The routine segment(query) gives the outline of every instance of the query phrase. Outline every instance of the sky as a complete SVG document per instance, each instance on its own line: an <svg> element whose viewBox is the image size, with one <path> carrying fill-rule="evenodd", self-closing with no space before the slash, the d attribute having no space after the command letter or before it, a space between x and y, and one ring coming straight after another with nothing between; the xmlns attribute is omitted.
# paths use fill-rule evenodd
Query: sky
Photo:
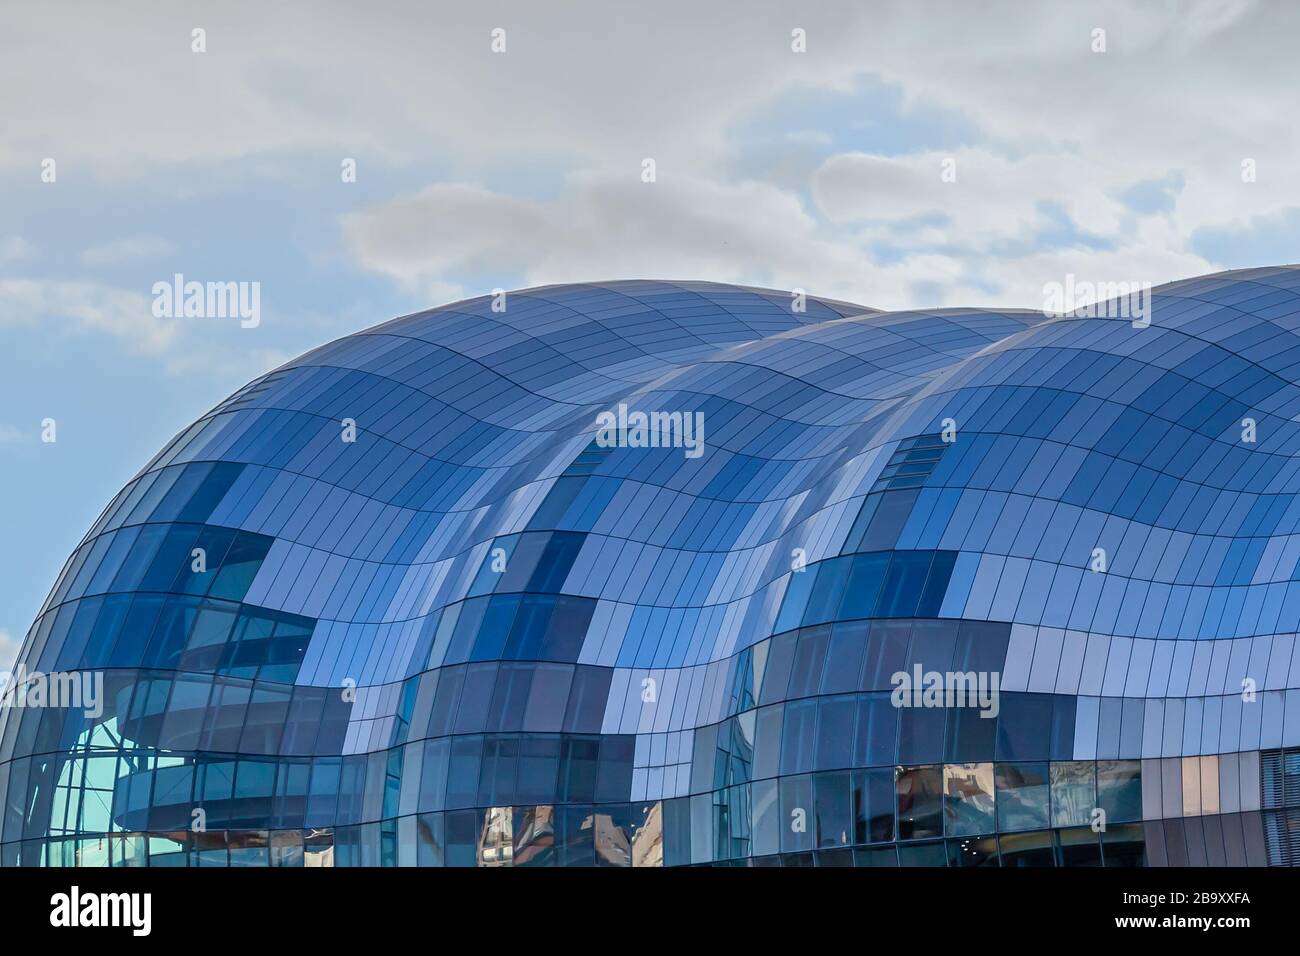
<svg viewBox="0 0 1300 956"><path fill-rule="evenodd" d="M884 309L963 305L1041 308L1049 282L1164 282L1230 268L1295 262L1300 223L1300 59L1294 55L1300 4L1244 0L1065 2L754 2L286 3L97 1L0 7L0 667L15 652L66 558L109 500L172 436L246 382L318 344L407 313L503 288L622 278L704 279L806 291ZM195 281L258 283L261 320L155 316L153 286L178 274Z"/></svg>

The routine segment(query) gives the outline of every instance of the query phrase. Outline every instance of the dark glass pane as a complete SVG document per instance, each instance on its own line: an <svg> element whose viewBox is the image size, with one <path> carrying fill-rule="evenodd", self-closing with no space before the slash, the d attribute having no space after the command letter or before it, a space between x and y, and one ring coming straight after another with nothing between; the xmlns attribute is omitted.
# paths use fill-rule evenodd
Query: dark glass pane
<svg viewBox="0 0 1300 956"><path fill-rule="evenodd" d="M986 716L991 711L970 707L953 707L947 711L948 722L945 752L948 762L961 763L991 761L994 757L998 722L995 716Z"/></svg>
<svg viewBox="0 0 1300 956"><path fill-rule="evenodd" d="M895 832L895 773L893 768L854 771L852 775L854 831L853 841L858 844L893 841Z"/></svg>
<svg viewBox="0 0 1300 956"><path fill-rule="evenodd" d="M845 846L854 841L851 776L848 772L815 774L813 778L815 809L815 841L818 848Z"/></svg>
<svg viewBox="0 0 1300 956"><path fill-rule="evenodd" d="M1004 834L999 837L999 844L1002 867L1050 867L1056 864L1051 830L1044 831L1009 834Z"/></svg>
<svg viewBox="0 0 1300 956"><path fill-rule="evenodd" d="M1100 834L1087 827L1057 830L1058 848L1058 864L1064 866L1075 866L1096 867L1102 865Z"/></svg>
<svg viewBox="0 0 1300 956"><path fill-rule="evenodd" d="M1122 760L1118 761L1097 761L1097 792L1098 806L1105 811L1107 823L1123 823L1142 819L1141 774L1141 760Z"/></svg>
<svg viewBox="0 0 1300 956"><path fill-rule="evenodd" d="M872 622L861 687L865 690L891 690L894 686L893 676L905 669L911 636L911 623L906 621Z"/></svg>
<svg viewBox="0 0 1300 956"><path fill-rule="evenodd" d="M889 564L890 552L854 555L839 617L845 620L874 617L880 592Z"/></svg>
<svg viewBox="0 0 1300 956"><path fill-rule="evenodd" d="M860 695L857 700L857 711L854 764L858 766L893 766L896 762L899 709L893 706L887 693Z"/></svg>
<svg viewBox="0 0 1300 956"><path fill-rule="evenodd" d="M899 839L913 839L943 835L942 766L920 767L896 767L895 783Z"/></svg>
<svg viewBox="0 0 1300 956"><path fill-rule="evenodd" d="M903 844L898 847L899 865L906 867L944 867L948 864L946 850L943 840L925 843L913 844Z"/></svg>
<svg viewBox="0 0 1300 956"><path fill-rule="evenodd" d="M791 774L807 772L813 768L816 744L816 721L818 705L816 699L791 702L785 706L781 760L781 774Z"/></svg>
<svg viewBox="0 0 1300 956"><path fill-rule="evenodd" d="M786 694L798 639L798 632L791 632L771 638L760 690L760 703L767 704L786 699Z"/></svg>
<svg viewBox="0 0 1300 956"><path fill-rule="evenodd" d="M816 745L815 770L832 770L854 766L854 745L858 706L858 700L852 695L819 698L818 708L819 712Z"/></svg>
<svg viewBox="0 0 1300 956"><path fill-rule="evenodd" d="M785 853L809 850L813 847L815 838L814 825L814 803L812 777L807 774L780 778L778 782L781 810L781 850Z"/></svg>
<svg viewBox="0 0 1300 956"><path fill-rule="evenodd" d="M993 836L986 837L969 837L947 840L948 865L952 867L995 867L999 865L997 838Z"/></svg>
<svg viewBox="0 0 1300 956"><path fill-rule="evenodd" d="M895 551L893 555L884 583L876 614L881 617L915 617L924 584L928 574L932 556L931 552L921 551Z"/></svg>
<svg viewBox="0 0 1300 956"><path fill-rule="evenodd" d="M799 632L799 637L787 692L787 696L792 699L807 697L817 694L821 679L831 632L830 627L818 627L806 628Z"/></svg>
<svg viewBox="0 0 1300 956"><path fill-rule="evenodd" d="M868 641L869 625L865 622L839 623L832 626L826 664L822 677L820 693L827 694L853 692L859 688L859 681Z"/></svg>
<svg viewBox="0 0 1300 956"><path fill-rule="evenodd" d="M944 752L944 733L948 711L940 707L921 707L899 708L899 762L910 763L925 761L942 761Z"/></svg>
<svg viewBox="0 0 1300 956"><path fill-rule="evenodd" d="M1025 830L1046 827L1049 823L1049 808L1048 767L1047 763L1026 763L1022 764L995 764L997 814L999 829L1003 831Z"/></svg>
<svg viewBox="0 0 1300 956"><path fill-rule="evenodd" d="M1000 697L996 759L1000 761L1025 760L1047 760L1051 751L1052 714L1054 700L1051 695L1036 694L1002 693Z"/></svg>
<svg viewBox="0 0 1300 956"><path fill-rule="evenodd" d="M805 625L814 625L832 621L837 618L840 604L844 597L852 560L848 558L836 558L818 563L816 567L816 580L801 622Z"/></svg>

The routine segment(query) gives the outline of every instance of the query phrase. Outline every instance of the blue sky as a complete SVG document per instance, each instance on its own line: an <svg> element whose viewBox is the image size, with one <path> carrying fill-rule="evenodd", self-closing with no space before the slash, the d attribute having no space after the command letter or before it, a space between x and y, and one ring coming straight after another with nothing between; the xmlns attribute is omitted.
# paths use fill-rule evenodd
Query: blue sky
<svg viewBox="0 0 1300 956"><path fill-rule="evenodd" d="M888 3L652 5L563 4L386 5L372 12L351 4L72 4L58 16L37 5L0 12L0 460L0 659L25 633L64 560L110 497L174 434L243 383L319 343L405 313L502 287L625 277L695 278L800 288L881 308L957 305L1041 306L1043 286L1071 274L1094 281L1166 281L1231 267L1294 261L1300 211L1294 95L1300 73L1289 45L1299 14L1285 6L1211 0L1178 4L1109 3L1068 8L1037 4ZM231 319L154 317L150 287L178 272L193 280L261 283L261 324L247 330ZM39 440L44 418L57 421L57 442ZM341 182L343 159L357 160L357 182ZM506 52L491 51L491 30L506 30ZM790 49L794 29L806 33L806 53ZM643 159L655 159L655 182L642 181ZM41 181L45 159L56 160L56 181ZM206 51L192 50L193 29L205 30Z"/></svg>

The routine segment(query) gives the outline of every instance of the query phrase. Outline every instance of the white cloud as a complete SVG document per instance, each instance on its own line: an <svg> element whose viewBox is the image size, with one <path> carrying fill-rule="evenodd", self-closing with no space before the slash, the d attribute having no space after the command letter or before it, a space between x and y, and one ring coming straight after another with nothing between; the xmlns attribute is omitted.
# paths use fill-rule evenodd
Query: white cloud
<svg viewBox="0 0 1300 956"><path fill-rule="evenodd" d="M200 375L225 381L248 381L290 360L296 354L259 344L256 333L234 327L235 320L157 318L152 313L152 298L141 293L97 282L0 278L0 328L7 324L49 328L53 335L102 334L121 342L129 352L157 361L165 374L176 377ZM9 439L4 426L0 425L0 444ZM221 333L220 321L227 321L228 336Z"/></svg>
<svg viewBox="0 0 1300 956"><path fill-rule="evenodd" d="M21 641L17 640L6 630L0 628L0 672L7 672L11 670L21 649Z"/></svg>
<svg viewBox="0 0 1300 956"><path fill-rule="evenodd" d="M34 247L30 242L19 236L0 237L0 263L11 262L27 258L34 251Z"/></svg>
<svg viewBox="0 0 1300 956"><path fill-rule="evenodd" d="M345 239L358 261L409 286L429 289L452 281L456 275L524 275L530 284L630 277L709 278L826 290L854 272L853 248L818 237L818 225L793 195L757 181L725 184L702 180L643 183L637 176L582 173L571 176L555 201L526 201L474 186L445 183L345 217Z"/></svg>
<svg viewBox="0 0 1300 956"><path fill-rule="evenodd" d="M175 251L172 242L160 237L150 236L135 236L122 238L90 246L83 251L81 257L86 264L95 266L114 265L137 259L156 259Z"/></svg>
<svg viewBox="0 0 1300 956"><path fill-rule="evenodd" d="M1281 156L1300 133L1275 119L1288 113L1296 73L1291 41L1300 11L1289 6L1213 0L1172 5L1130 0L1106 8L1005 2L827 3L808 8L740 2L613 5L597 0L540 6L527 0L482 6L393 2L359 20L351 2L222 6L202 11L209 52L191 53L192 10L157 5L106 6L84 0L68 17L52 18L35 6L10 6L0 16L0 109L9 121L0 155L22 166L65 153L72 163L139 177L157 162L209 162L295 150L342 149L342 155L416 161L433 155L463 165L545 157L584 167L634 164L647 154L699 176L729 155L728 128L779 93L802 89L850 89L858 76L877 75L899 84L907 102L939 104L972 118L993 138L1022 150L1074 144L1093 156L1124 152L1135 168L1171 147L1208 155L1248 134L1274 140ZM1108 53L1090 52L1091 30L1102 24L1108 29ZM796 25L807 30L808 53L791 53L789 31ZM490 53L489 30L507 29L507 53ZM791 132L809 133L808 117L791 116ZM78 72L49 68L76 61Z"/></svg>
<svg viewBox="0 0 1300 956"><path fill-rule="evenodd" d="M891 157L845 152L829 158L813 175L811 185L819 210L831 221L879 221L899 223L922 216L940 214L948 218L953 238L977 243L982 237L1010 238L1043 224L1040 203L1060 203L1078 226L1089 232L1113 233L1127 214L1123 206L1104 192L1116 179L1112 172L1074 155L1040 155L1011 159L985 148L967 148L948 152L934 151ZM953 172L949 181L942 177L945 167Z"/></svg>
<svg viewBox="0 0 1300 956"><path fill-rule="evenodd" d="M153 317L150 298L144 294L90 281L36 279L32 278L0 278L0 325L46 325L55 334L82 333L103 333L124 341L134 351L146 354L159 354L167 349L175 337L176 327L172 321Z"/></svg>
<svg viewBox="0 0 1300 956"><path fill-rule="evenodd" d="M1041 307L1043 283L1066 274L1155 282L1212 271L1204 259L1153 245L1111 250L1079 248L1028 251L1011 257L987 254L992 243L1022 235L1033 224L1033 197L1013 202L1009 185L987 198L974 189L947 210L968 221L958 248L947 250L944 230L918 229L903 234L912 254L896 261L880 262L873 259L872 243L888 233L853 224L821 226L793 194L763 183L724 185L703 181L644 184L634 177L582 174L571 177L557 198L546 202L526 201L460 183L436 186L345 217L345 239L359 262L410 287L426 290L432 304L458 297L437 294L458 275L523 275L529 285L630 277L705 278L789 289L797 287L883 309L952 304ZM934 164L934 187L890 166L894 181L859 196L854 162L845 181L825 188L844 193L840 218L900 220L926 208L927 191L956 187L940 183ZM998 195L1007 196L1009 209L998 205ZM483 294L481 287L462 294Z"/></svg>
<svg viewBox="0 0 1300 956"><path fill-rule="evenodd" d="M345 217L345 240L363 266L431 292L458 291L464 275L526 275L530 283L622 276L694 277L802 287L884 308L949 304L1039 306L1043 284L1066 274L1159 283L1217 268L1191 248L1192 234L1207 224L1239 223L1300 203L1300 180L1284 172L1300 148L1300 130L1275 123L1300 74L1278 35L1277 17L1300 20L1300 11L1208 0L1175 8L1119 3L1106 10L1107 52L1091 52L1098 12L1084 8L965 3L885 5L866 18L849 5L798 14L809 35L809 54L793 56L786 45L792 13L763 8L736 22L724 45L705 23L689 29L672 17L563 57L568 42L546 34L558 62L529 88L514 87L515 105L484 110L468 135L494 142L504 120L521 158L543 154L576 113L574 171L554 198L539 201L449 180ZM967 119L985 141L948 152L928 148L895 156L847 150L825 158L803 182L737 181L727 170L736 145L727 137L758 103L798 88L848 91L863 73L895 83L907 105L923 104ZM1138 212L1119 199L1137 183L1172 175L1182 183L1169 210ZM793 113L785 140L817 148L826 141L814 117ZM593 89L570 90L571 74L592 75L614 45L625 62ZM470 100L494 95L475 60L464 84ZM669 46L681 77L665 77L646 58ZM649 187L636 179L642 154L658 159L659 182ZM1248 155L1260 166L1259 182L1242 183L1239 162ZM448 121L452 152L459 152L462 117L454 111ZM640 148L624 138L629 116L641 126ZM941 181L941 162L956 160L957 182ZM603 148L586 148L593 128L609 135ZM629 73L644 80L640 94L620 86ZM534 143L537 116L549 119L549 130ZM706 79L693 72L702 59L716 66ZM675 111L675 125L656 112L667 102ZM604 99L610 87L619 91L618 105ZM517 124L521 107L536 115Z"/></svg>
<svg viewBox="0 0 1300 956"><path fill-rule="evenodd" d="M12 118L0 149L0 162L31 165L44 156L95 157L97 170L130 177L156 162L212 162L292 150L334 149L346 155L408 160L435 153L467 159L496 159L524 143L533 154L603 159L622 151L631 162L649 145L663 155L693 155L705 140L720 148L723 134L713 121L739 103L754 103L802 76L807 66L789 53L789 16L772 11L757 17L753 8L687 4L614 7L594 0L561 6L518 2L490 7L397 2L359 18L354 4L338 0L310 4L224 5L207 8L198 18L187 8L152 5L108 7L92 2L74 3L67 16L54 18L32 8L9 7L0 14L0 113ZM703 88L719 101L684 113L681 98ZM207 53L191 53L189 32L198 24L207 31ZM490 52L490 30L507 29L507 53ZM76 76L53 65L77 62Z"/></svg>
<svg viewBox="0 0 1300 956"><path fill-rule="evenodd" d="M594 0L542 7L525 0L483 8L393 4L359 22L354 5L337 0L305 7L293 3L205 8L208 53L189 52L193 14L181 8L83 6L59 22L17 6L0 13L0 108L8 119L0 164L33 168L44 155L67 156L60 169L139 178L166 164L204 165L286 180L310 181L354 156L367 183L394 163L438 169L436 184L350 215L344 237L361 264L439 300L474 291L482 275L527 275L531 281L659 275L797 284L828 295L854 292L872 305L1036 303L1043 282L1108 269L1161 281L1216 268L1193 251L1191 237L1206 226L1248 228L1253 219L1300 204L1300 179L1290 174L1300 147L1300 125L1286 122L1300 75L1292 40L1300 25L1300 6L1232 0L1196 0L1176 5L1130 0L1105 6L967 2L829 3L808 7L732 2L615 6ZM853 91L864 76L892 85L911 108L959 117L978 141L955 151L959 181L941 184L935 164L948 155L928 147L886 156L847 147L790 180L739 179L746 123L776 102L798 103L800 93L844 93L843 114L790 106L781 142L817 152L851 128L888 127L894 115L854 115ZM1135 184L1174 173L1182 184L1169 209L1139 215L1117 199ZM1058 224L1043 211L1049 205L1111 246L1039 238ZM657 159L660 182L647 189L635 178L644 156ZM507 53L490 53L489 30L507 29ZM790 30L807 30L808 53L791 53ZM1259 181L1242 183L1239 164L1254 159ZM1092 52L1092 30L1106 29L1107 52ZM503 186L517 170L530 170L529 186ZM48 69L51 62L78 62L78 73Z"/></svg>

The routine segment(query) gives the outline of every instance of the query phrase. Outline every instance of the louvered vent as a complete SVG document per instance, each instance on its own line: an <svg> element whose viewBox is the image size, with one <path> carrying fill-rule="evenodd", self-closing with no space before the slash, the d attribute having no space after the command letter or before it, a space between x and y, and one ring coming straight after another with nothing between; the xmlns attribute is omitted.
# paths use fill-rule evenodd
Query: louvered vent
<svg viewBox="0 0 1300 956"><path fill-rule="evenodd" d="M1262 805L1264 809L1264 825L1269 865L1288 866L1300 866L1300 749L1262 751L1260 762Z"/></svg>

